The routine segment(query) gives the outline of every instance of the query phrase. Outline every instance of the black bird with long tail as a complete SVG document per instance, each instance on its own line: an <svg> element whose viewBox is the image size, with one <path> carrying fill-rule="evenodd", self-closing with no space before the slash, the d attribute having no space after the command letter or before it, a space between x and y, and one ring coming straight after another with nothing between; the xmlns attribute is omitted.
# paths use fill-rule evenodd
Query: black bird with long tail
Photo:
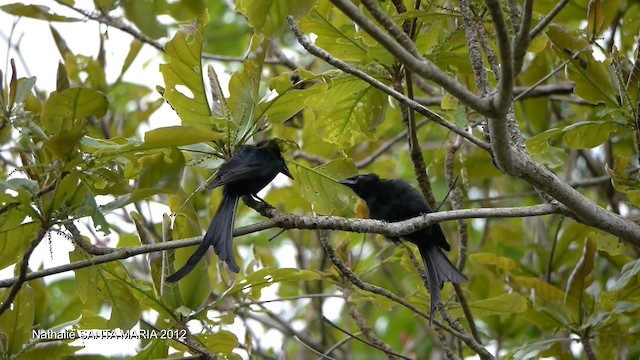
<svg viewBox="0 0 640 360"><path fill-rule="evenodd" d="M403 221L432 211L422 194L405 181L380 179L376 174L357 175L342 181L340 183L350 188L361 198L366 202L369 209L369 218L392 222ZM457 284L468 281L467 277L458 270L448 259L441 249L449 251L450 247L438 223L402 237L417 246L427 270L428 288L431 300L430 309L430 326L434 318L435 311L440 300L440 293L445 281ZM397 243L399 238L388 238Z"/></svg>
<svg viewBox="0 0 640 360"><path fill-rule="evenodd" d="M273 180L279 172L293 179L293 178L283 159L278 143L274 140L263 140L254 145L243 145L236 154L227 162L221 165L212 182L206 188L213 189L223 186L223 198L202 241L194 253L187 261L185 265L174 273L165 279L169 282L177 282L192 271L205 254L209 246L213 246L216 253L221 261L225 261L233 272L239 273L239 267L235 259L233 251L233 228L239 199L247 194L257 198L257 193Z"/></svg>

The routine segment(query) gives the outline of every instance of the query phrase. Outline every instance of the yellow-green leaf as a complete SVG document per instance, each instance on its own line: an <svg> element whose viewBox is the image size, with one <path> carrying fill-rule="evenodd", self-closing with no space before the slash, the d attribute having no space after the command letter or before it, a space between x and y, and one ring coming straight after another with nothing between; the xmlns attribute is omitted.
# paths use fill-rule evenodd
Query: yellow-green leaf
<svg viewBox="0 0 640 360"><path fill-rule="evenodd" d="M297 19L306 14L315 4L318 0L262 0L258 1L250 0L238 0L236 3L236 9L247 17L250 25L254 28L256 32L261 33L268 38L273 38L278 35L284 30L286 22L286 17L290 15Z"/></svg>
<svg viewBox="0 0 640 360"><path fill-rule="evenodd" d="M325 141L335 144L343 148L349 148L362 141L375 138L375 128L381 121L386 114L387 102L387 96L364 81L351 76L345 76L336 80L328 91L320 96L310 99L309 106L317 113L313 124L316 131Z"/></svg>
<svg viewBox="0 0 640 360"><path fill-rule="evenodd" d="M143 150L166 147L181 146L213 141L221 138L223 136L220 133L191 126L173 126L169 127L164 127L151 130L145 133L144 142L138 149Z"/></svg>
<svg viewBox="0 0 640 360"><path fill-rule="evenodd" d="M527 310L528 306L528 302L526 298L515 291L514 293L504 294L491 298L470 302L469 306L474 316L478 318L500 314L500 315L521 313ZM449 311L453 317L460 317L464 315L461 308L456 308Z"/></svg>
<svg viewBox="0 0 640 360"><path fill-rule="evenodd" d="M352 159L344 158L340 158L325 164L312 168L298 164L294 164L296 182L300 185L301 195L312 207L314 212L321 214L330 214L336 210L344 209L348 206L352 193L350 189L338 183L339 181L357 174L357 170Z"/></svg>
<svg viewBox="0 0 640 360"><path fill-rule="evenodd" d="M101 93L93 89L87 88L71 88L60 92L53 92L45 103L41 115L41 121L45 130L52 134L56 134L63 130L71 130L72 125L74 120L85 118L90 115L101 117L106 113L108 104L106 97Z"/></svg>
<svg viewBox="0 0 640 360"><path fill-rule="evenodd" d="M32 330L35 313L34 291L30 286L25 284L18 293L13 302L13 306L7 309L0 317L0 335L4 338L2 342L6 347L2 348L4 355L14 355L19 353L22 349L24 344L32 338ZM4 303L11 289L6 287L0 294L0 300Z"/></svg>
<svg viewBox="0 0 640 360"><path fill-rule="evenodd" d="M183 124L206 129L212 129L211 112L206 96L201 63L201 57L204 27L209 21L208 13L204 12L201 18L193 24L181 26L172 39L165 47L170 59L170 63L159 65L165 82L165 88L163 96L178 114Z"/></svg>
<svg viewBox="0 0 640 360"><path fill-rule="evenodd" d="M209 350L214 354L219 354L230 355L234 349L238 346L238 339L235 334L228 331L222 330L218 330L215 334L211 334L197 335L196 338Z"/></svg>

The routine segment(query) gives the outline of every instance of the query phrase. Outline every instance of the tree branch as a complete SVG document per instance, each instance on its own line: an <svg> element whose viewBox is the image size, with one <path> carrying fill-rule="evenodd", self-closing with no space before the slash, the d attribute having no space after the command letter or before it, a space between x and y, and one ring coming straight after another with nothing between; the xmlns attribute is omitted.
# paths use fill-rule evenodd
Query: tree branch
<svg viewBox="0 0 640 360"><path fill-rule="evenodd" d="M436 82L454 96L470 107L482 114L487 114L491 113L490 105L486 102L476 96L463 85L448 75L431 62L423 58L418 58L414 56L402 46L376 26L349 0L331 0L331 2L390 52L399 61L413 72L425 78Z"/></svg>
<svg viewBox="0 0 640 360"><path fill-rule="evenodd" d="M28 265L29 259L35 249L40 243L46 234L47 232L47 226L42 225L38 233L23 256L21 264L19 270L19 275L15 280L12 284L13 286L9 294L5 300L0 307L0 316L7 310L9 309L12 303L15 299L18 293L22 286L30 278L27 273L28 269Z"/></svg>
<svg viewBox="0 0 640 360"><path fill-rule="evenodd" d="M320 58L330 64L343 71L359 78L396 99L406 104L411 108L429 119L450 130L458 134L484 150L491 153L490 145L476 138L472 135L452 124L430 110L409 98L382 83L373 77L335 58L324 50L312 44L299 29L295 23L292 17L288 17L287 19L293 32L301 45L310 53Z"/></svg>
<svg viewBox="0 0 640 360"><path fill-rule="evenodd" d="M320 229L350 231L361 233L377 233L389 236L398 236L414 232L438 222L467 218L497 217L501 218L537 216L563 212L553 205L539 205L516 208L469 209L425 214L419 217L395 223L387 223L377 220L365 219L353 219L334 216L300 216L281 213L268 205L244 198L247 204L269 219L265 221L235 229L234 236L240 236L272 228L295 229ZM151 244L127 248L117 249L111 253L80 261L26 274L25 281L114 261L125 259L138 255L198 245L203 237L199 236L191 238L162 243ZM11 286L17 282L20 278L14 277L0 281L0 288Z"/></svg>
<svg viewBox="0 0 640 360"><path fill-rule="evenodd" d="M383 296L405 307L425 319L430 319L429 315L423 312L403 299L383 288L378 287L363 281L341 261L330 244L329 241L328 231L321 231L320 240L322 244L333 263L344 276L356 286L362 290ZM479 344L470 336L464 332L460 332L444 325L434 319L433 324L459 338L480 356L481 359L495 359L484 347Z"/></svg>
<svg viewBox="0 0 640 360"><path fill-rule="evenodd" d="M530 42L541 33L551 22L559 13L569 2L569 0L561 0L551 11L547 16L540 21L529 34Z"/></svg>

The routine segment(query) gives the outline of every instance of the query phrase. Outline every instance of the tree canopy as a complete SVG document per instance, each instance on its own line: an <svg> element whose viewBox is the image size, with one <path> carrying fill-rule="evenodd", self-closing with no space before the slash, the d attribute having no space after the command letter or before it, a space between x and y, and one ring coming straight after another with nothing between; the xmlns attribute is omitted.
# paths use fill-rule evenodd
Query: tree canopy
<svg viewBox="0 0 640 360"><path fill-rule="evenodd" d="M640 358L640 280L638 206L640 202L640 3L620 0L508 0L460 1L382 0L95 0L81 5L72 0L56 0L51 7L18 3L0 5L0 10L16 19L30 18L49 23L50 34L38 34L58 47L58 59L23 59L18 36L4 36L11 59L0 74L0 268L14 267L14 277L0 280L0 350L3 358L71 358L84 347L73 340L80 336L138 336L138 359L155 359L192 355L206 358L325 359L528 358L549 357L568 359ZM241 273L233 274L213 253L177 285L163 279L185 262L201 239L221 199L221 192L202 190L216 169L243 145L278 137L295 180L270 185L262 204L246 197L238 210L234 242ZM412 182L437 212L395 224L366 219L366 205L338 181L357 174L371 172ZM424 272L415 248L383 239L408 233L439 222L453 249L448 256L471 281L460 286L445 285L435 327L429 327L429 300ZM80 28L83 22L101 23L97 54L70 47L57 29L63 22ZM163 83L125 81L124 77L145 47L154 50ZM57 247L64 242L73 243L68 265L31 269L28 262L37 246ZM37 78L19 73L14 57L28 67L43 61L58 61L55 91L40 91ZM126 59L113 59L105 49L109 32L122 32L131 39ZM170 107L181 125L149 128L148 120L160 107ZM113 63L123 63L115 81L104 74ZM100 348L87 348L100 359Z"/></svg>

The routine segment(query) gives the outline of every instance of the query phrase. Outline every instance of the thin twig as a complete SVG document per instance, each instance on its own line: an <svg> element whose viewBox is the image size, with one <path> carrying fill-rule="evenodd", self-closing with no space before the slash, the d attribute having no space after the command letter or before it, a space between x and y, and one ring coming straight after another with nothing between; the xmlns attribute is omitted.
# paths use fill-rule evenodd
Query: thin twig
<svg viewBox="0 0 640 360"><path fill-rule="evenodd" d="M570 1L568 0L561 0L549 13L548 15L539 22L529 34L530 41L531 41L540 34L559 13Z"/></svg>

